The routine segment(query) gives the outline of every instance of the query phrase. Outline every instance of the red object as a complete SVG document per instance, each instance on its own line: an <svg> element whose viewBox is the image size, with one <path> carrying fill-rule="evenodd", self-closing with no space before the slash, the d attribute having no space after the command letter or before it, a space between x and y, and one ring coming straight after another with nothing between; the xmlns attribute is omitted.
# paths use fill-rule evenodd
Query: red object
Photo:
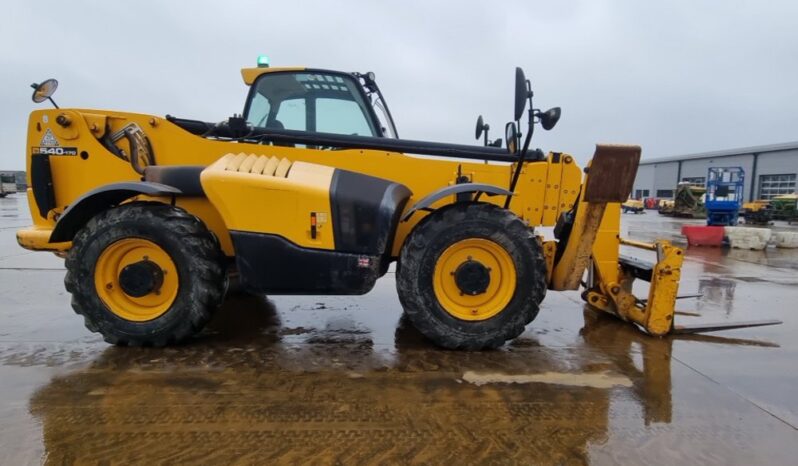
<svg viewBox="0 0 798 466"><path fill-rule="evenodd" d="M657 209L658 207L658 203L659 199L655 198L646 198L644 202L645 208L648 209Z"/></svg>
<svg viewBox="0 0 798 466"><path fill-rule="evenodd" d="M685 225L684 225L682 225L681 234L687 237L688 245L693 246L721 246L723 241L724 233L724 227L720 226Z"/></svg>

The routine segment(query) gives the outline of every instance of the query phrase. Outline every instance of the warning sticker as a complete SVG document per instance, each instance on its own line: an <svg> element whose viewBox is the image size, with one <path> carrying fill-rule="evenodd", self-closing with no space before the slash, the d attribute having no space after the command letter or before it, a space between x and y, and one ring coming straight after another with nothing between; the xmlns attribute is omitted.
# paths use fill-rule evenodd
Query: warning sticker
<svg viewBox="0 0 798 466"><path fill-rule="evenodd" d="M45 146L56 147L60 145L50 129L48 128L42 138L39 146Z"/></svg>

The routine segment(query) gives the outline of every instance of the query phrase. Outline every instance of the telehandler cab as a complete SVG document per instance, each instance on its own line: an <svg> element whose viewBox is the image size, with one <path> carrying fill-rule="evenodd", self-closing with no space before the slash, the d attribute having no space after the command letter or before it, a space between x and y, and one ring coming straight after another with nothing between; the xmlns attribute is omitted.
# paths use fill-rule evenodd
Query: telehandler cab
<svg viewBox="0 0 798 466"><path fill-rule="evenodd" d="M430 340L446 348L476 349L497 347L520 334L536 316L546 291L584 289L583 298L593 307L636 324L652 335L663 335L675 330L673 319L683 253L664 240L649 245L619 238L620 204L629 197L641 152L639 146L599 145L585 175L570 154L529 149L535 125L551 130L560 118L559 107L544 112L532 107L532 89L521 68L516 69L514 121L506 124L505 149L400 139L386 102L372 74L349 73L317 69L256 67L241 70L249 91L243 114L216 124L193 120L100 110L57 108L30 113L27 146L28 199L35 225L18 231L18 243L27 249L53 251L66 258L66 284L75 312L84 317L86 326L114 344L160 346L183 341L200 331L222 302L232 272L250 293L364 295L395 261L399 301L413 324ZM621 244L656 251L656 262L651 264L619 256ZM33 101L51 100L58 82L51 80L34 86ZM646 300L631 294L636 277L651 282ZM555 239L544 240L533 228L554 225ZM528 104L524 139L517 128Z"/></svg>

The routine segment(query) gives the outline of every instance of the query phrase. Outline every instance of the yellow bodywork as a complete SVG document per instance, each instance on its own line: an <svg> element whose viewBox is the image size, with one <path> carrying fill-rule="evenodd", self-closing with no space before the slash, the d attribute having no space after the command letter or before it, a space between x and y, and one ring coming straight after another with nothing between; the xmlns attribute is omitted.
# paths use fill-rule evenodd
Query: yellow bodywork
<svg viewBox="0 0 798 466"><path fill-rule="evenodd" d="M280 160L274 157L240 154L228 154L202 172L201 179L204 191L210 200L218 209L225 224L229 230L252 232L267 232L288 238L297 245L310 248L331 250L335 248L332 229L327 220L331 212L329 189L334 171L331 167L303 162L291 162L284 158ZM311 236L309 212L315 213L317 218L315 238Z"/></svg>
<svg viewBox="0 0 798 466"><path fill-rule="evenodd" d="M248 85L252 85L256 79L260 76L264 74L276 72L291 71L302 71L306 69L305 67L259 67L255 68L243 68L241 72L244 83Z"/></svg>
<svg viewBox="0 0 798 466"><path fill-rule="evenodd" d="M113 155L99 142L90 125L100 126L97 115L102 115L112 134L130 123L135 123L147 134L157 165L198 165L209 166L231 152L323 165L357 172L402 183L413 192L406 209L428 194L442 187L455 184L459 173L473 182L505 187L509 185L513 167L510 163L483 163L479 161L442 160L376 150L356 149L332 151L213 140L191 134L165 119L148 115L98 110L47 109L32 112L29 119L27 170L29 187L31 153L49 128L63 146L76 147L83 156L50 156L50 162L56 208L49 212L46 219L33 212L33 226L18 233L19 242L26 248L36 250L64 250L69 246L48 243L46 232L52 230L59 215L80 196L102 185L128 181L140 181L141 176L134 171L129 162ZM523 168L509 209L531 225L553 226L561 214L571 209L576 201L582 181L582 170L569 155L558 156L556 164L551 153L546 161L526 163ZM207 199L178 199L177 204L202 219L221 241L225 254L234 255L227 230L219 220L219 213ZM407 221L400 223L393 244L392 257L397 257L405 237L426 214L419 211ZM69 139L62 139L62 128L54 122L62 113L71 119ZM251 200L240 204L231 203L229 209L240 210L240 216L249 215L255 206ZM291 238L305 238L310 227L309 222L286 237ZM481 201L503 205L505 198L501 196L482 196ZM437 201L432 207L436 208L454 201L454 196ZM121 139L116 143L127 152L126 139ZM36 204L28 187L32 209Z"/></svg>

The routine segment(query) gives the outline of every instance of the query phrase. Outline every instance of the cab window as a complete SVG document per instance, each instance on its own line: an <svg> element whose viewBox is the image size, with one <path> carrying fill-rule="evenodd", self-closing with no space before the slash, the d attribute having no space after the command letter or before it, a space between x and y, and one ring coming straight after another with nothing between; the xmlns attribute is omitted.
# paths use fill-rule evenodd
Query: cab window
<svg viewBox="0 0 798 466"><path fill-rule="evenodd" d="M350 135L371 136L379 136L365 103L354 79L344 75L314 72L276 72L263 74L253 85L255 88L247 109L246 119L251 124L257 127Z"/></svg>
<svg viewBox="0 0 798 466"><path fill-rule="evenodd" d="M298 130L303 131L307 130L307 122L306 103L305 99L290 99L281 103L279 112L277 114L277 120L281 125L283 129Z"/></svg>
<svg viewBox="0 0 798 466"><path fill-rule="evenodd" d="M320 98L316 100L316 131L321 132L369 136L373 135L366 118L363 118L363 114L355 101L325 98Z"/></svg>

